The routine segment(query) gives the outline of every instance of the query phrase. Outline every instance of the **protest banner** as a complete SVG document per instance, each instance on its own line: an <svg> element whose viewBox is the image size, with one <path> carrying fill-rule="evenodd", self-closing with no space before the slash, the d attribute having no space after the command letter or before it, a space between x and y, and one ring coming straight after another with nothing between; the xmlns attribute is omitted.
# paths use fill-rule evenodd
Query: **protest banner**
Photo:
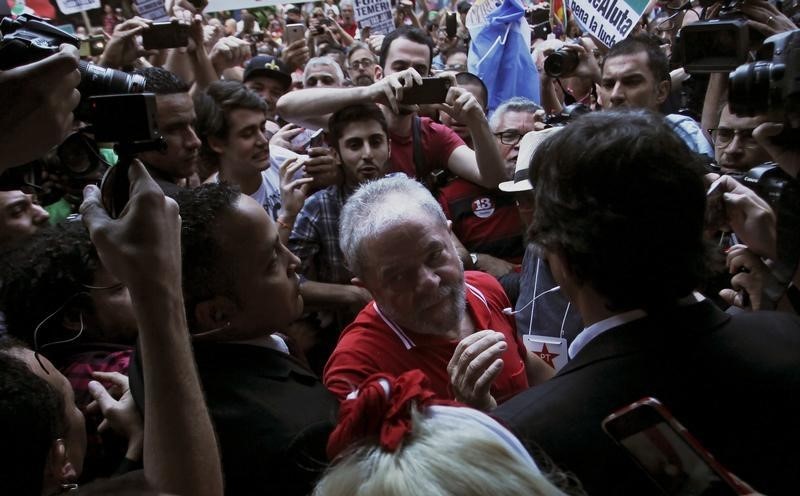
<svg viewBox="0 0 800 496"><path fill-rule="evenodd" d="M155 21L165 21L170 19L165 9L163 0L135 0L139 16L148 19Z"/></svg>
<svg viewBox="0 0 800 496"><path fill-rule="evenodd" d="M100 0L57 0L58 7L61 12L66 15L87 11L101 7Z"/></svg>
<svg viewBox="0 0 800 496"><path fill-rule="evenodd" d="M568 4L574 18L582 28L590 33L609 48L629 35L638 22L648 3L648 0L568 0Z"/></svg>
<svg viewBox="0 0 800 496"><path fill-rule="evenodd" d="M355 0L354 5L354 11L356 19L362 28L369 27L371 34L387 34L395 29L390 0Z"/></svg>
<svg viewBox="0 0 800 496"><path fill-rule="evenodd" d="M252 9L269 6L275 6L279 8L282 4L297 3L304 3L308 0L209 0L208 6L204 10L204 12L210 12L229 11L241 9Z"/></svg>

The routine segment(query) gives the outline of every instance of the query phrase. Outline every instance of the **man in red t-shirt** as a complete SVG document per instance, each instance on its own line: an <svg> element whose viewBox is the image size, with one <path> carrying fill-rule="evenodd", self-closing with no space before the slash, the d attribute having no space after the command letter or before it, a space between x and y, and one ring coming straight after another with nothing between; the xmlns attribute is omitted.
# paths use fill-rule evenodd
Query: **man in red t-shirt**
<svg viewBox="0 0 800 496"><path fill-rule="evenodd" d="M369 290L374 299L344 331L324 370L324 383L341 401L372 373L381 372L398 375L410 369L421 369L430 379L433 390L442 398L456 399L476 408L488 410L531 385L547 380L554 372L540 359L527 352L517 337L513 318L503 312L509 302L496 280L489 276L464 270L450 236L449 224L436 201L421 184L401 174L364 184L345 204L340 219L340 245L348 266L355 276L352 282Z"/></svg>
<svg viewBox="0 0 800 496"><path fill-rule="evenodd" d="M425 31L406 26L397 29L384 38L380 56L381 71L372 85L343 88L311 88L285 94L278 102L278 113L286 120L305 127L317 128L326 126L330 115L340 109L357 103L374 102L380 104L388 123L391 141L392 172L402 171L411 177L427 178L429 172L439 169L447 169L458 176L483 186L493 188L507 179L503 161L480 104L466 89L456 86L450 88L444 103L434 105L437 109L447 113L460 122L467 123L474 149L470 149L453 131L427 118L418 118L415 105L404 105L398 98L402 88L420 84L423 76L429 76L433 46ZM418 160L414 160L414 122L419 124L419 147Z"/></svg>

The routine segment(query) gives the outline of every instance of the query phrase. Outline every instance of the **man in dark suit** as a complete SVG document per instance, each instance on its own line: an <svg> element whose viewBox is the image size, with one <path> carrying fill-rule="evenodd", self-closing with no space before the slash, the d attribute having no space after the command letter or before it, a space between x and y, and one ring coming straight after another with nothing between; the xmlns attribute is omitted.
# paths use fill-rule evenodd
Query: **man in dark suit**
<svg viewBox="0 0 800 496"><path fill-rule="evenodd" d="M583 317L586 327L569 346L570 362L551 380L521 394L493 411L533 447L540 447L560 469L575 472L589 494L656 494L658 490L626 452L602 431L601 423L607 415L647 395L659 399L720 463L762 493L777 494L795 493L800 485L800 400L800 321L793 316L763 311L731 317L694 291L705 273L706 250L703 242L705 191L701 169L690 151L659 116L643 111L610 111L581 117L539 147L530 165L537 204L529 237L543 249L556 280Z"/></svg>
<svg viewBox="0 0 800 496"><path fill-rule="evenodd" d="M219 442L227 495L264 494L307 495L326 466L325 445L337 415L337 402L314 374L290 353L287 343L276 333L285 329L302 313L303 303L295 270L300 261L280 241L275 223L259 203L226 183L204 185L180 194L183 289L189 330L192 334L194 354L206 401ZM135 398L142 395L137 361L131 365L131 390Z"/></svg>

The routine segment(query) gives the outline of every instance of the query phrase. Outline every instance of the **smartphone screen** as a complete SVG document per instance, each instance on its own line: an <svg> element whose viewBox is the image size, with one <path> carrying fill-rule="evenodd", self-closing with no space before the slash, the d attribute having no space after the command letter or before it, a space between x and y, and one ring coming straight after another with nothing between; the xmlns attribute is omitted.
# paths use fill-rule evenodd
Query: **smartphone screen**
<svg viewBox="0 0 800 496"><path fill-rule="evenodd" d="M644 398L608 416L603 422L603 429L621 446L625 449L667 495L681 495L726 496L730 495L749 494L750 490L739 484L733 478L688 432L655 398Z"/></svg>
<svg viewBox="0 0 800 496"><path fill-rule="evenodd" d="M423 78L423 85L415 85L410 88L403 89L401 104L427 104L442 103L446 101L447 94L452 82L449 78Z"/></svg>

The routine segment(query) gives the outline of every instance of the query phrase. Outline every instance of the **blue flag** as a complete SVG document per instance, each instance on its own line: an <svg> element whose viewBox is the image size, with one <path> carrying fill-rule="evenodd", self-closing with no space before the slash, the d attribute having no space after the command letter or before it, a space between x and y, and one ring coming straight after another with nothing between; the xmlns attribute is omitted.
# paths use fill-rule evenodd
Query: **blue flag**
<svg viewBox="0 0 800 496"><path fill-rule="evenodd" d="M524 8L520 0L503 0L502 4L487 15L485 23L470 30L472 39L469 52L468 67L470 72L479 76L487 86L489 93L489 111L491 112L504 101L515 96L524 97L540 103L539 76L530 52L530 29L524 15Z"/></svg>

